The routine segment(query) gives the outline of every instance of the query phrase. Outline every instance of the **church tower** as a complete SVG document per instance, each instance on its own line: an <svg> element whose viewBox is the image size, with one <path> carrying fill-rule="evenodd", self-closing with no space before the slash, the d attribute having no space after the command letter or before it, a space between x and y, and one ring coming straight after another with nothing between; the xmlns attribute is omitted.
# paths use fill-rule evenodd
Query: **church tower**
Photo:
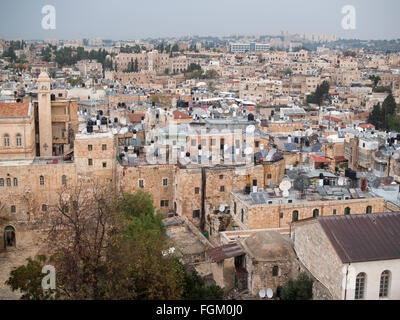
<svg viewBox="0 0 400 320"><path fill-rule="evenodd" d="M39 76L38 81L38 104L39 126L40 157L52 157L52 126L51 103L51 80L46 72L42 72Z"/></svg>

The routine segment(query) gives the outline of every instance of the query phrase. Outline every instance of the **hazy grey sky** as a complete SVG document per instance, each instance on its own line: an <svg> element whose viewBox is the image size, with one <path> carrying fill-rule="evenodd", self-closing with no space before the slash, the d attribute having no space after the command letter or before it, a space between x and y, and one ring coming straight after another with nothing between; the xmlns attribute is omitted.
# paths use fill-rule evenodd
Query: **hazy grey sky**
<svg viewBox="0 0 400 320"><path fill-rule="evenodd" d="M0 0L0 38L49 39L76 39L100 37L104 39L138 39L148 37L157 37L195 35L228 35L236 33L248 33L278 35L282 29L288 30L292 33L316 33L335 34L341 38L386 39L400 38L400 20L398 16L400 9L400 1L396 0L277 0L118 0ZM356 30L343 30L341 26L342 15L341 10L344 5L353 5L356 9L357 17ZM46 3L56 7L56 30L43 30L41 26L42 16L41 9Z"/></svg>

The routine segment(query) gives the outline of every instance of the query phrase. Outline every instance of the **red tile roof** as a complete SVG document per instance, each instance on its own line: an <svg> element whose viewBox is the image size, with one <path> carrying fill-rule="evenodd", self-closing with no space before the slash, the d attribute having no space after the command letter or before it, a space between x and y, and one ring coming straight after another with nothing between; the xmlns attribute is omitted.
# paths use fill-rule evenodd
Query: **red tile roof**
<svg viewBox="0 0 400 320"><path fill-rule="evenodd" d="M174 109L173 114L175 120L180 119L191 119L191 116L188 115L182 112L175 110Z"/></svg>
<svg viewBox="0 0 400 320"><path fill-rule="evenodd" d="M314 161L316 163L330 163L330 160L326 158L318 156L314 154L310 154L310 156Z"/></svg>
<svg viewBox="0 0 400 320"><path fill-rule="evenodd" d="M29 103L0 103L0 117L28 117L29 115Z"/></svg>
<svg viewBox="0 0 400 320"><path fill-rule="evenodd" d="M343 156L335 156L334 158L336 162L340 163L341 162L347 162L348 160Z"/></svg>
<svg viewBox="0 0 400 320"><path fill-rule="evenodd" d="M128 117L129 121L133 124L142 122L141 121L143 116L144 118L145 116L145 114L139 113L136 113L132 114L128 114Z"/></svg>
<svg viewBox="0 0 400 320"><path fill-rule="evenodd" d="M240 247L236 244L229 244L223 246L211 249L210 249L206 252L213 262L219 262L229 258L244 255L245 253L241 247Z"/></svg>
<svg viewBox="0 0 400 320"><path fill-rule="evenodd" d="M331 120L333 122L342 122L345 121L341 119L336 117L330 116L332 117L326 116L323 118L328 121Z"/></svg>
<svg viewBox="0 0 400 320"><path fill-rule="evenodd" d="M375 128L375 126L371 124L360 124L359 126L363 129L370 129L374 130Z"/></svg>

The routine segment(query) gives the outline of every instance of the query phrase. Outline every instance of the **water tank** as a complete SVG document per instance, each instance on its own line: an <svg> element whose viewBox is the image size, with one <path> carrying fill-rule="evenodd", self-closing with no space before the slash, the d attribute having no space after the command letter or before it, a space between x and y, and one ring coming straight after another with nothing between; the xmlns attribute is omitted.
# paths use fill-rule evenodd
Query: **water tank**
<svg viewBox="0 0 400 320"><path fill-rule="evenodd" d="M87 128L87 133L93 133L93 126L92 125L88 125Z"/></svg>

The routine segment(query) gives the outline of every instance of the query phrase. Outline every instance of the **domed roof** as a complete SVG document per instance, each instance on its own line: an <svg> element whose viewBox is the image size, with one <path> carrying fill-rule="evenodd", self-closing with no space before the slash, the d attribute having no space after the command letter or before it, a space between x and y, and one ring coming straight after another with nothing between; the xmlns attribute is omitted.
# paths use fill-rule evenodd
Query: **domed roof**
<svg viewBox="0 0 400 320"><path fill-rule="evenodd" d="M41 72L38 78L38 79L43 80L48 80L50 79L48 73L46 72Z"/></svg>
<svg viewBox="0 0 400 320"><path fill-rule="evenodd" d="M240 240L239 241L240 246L242 246L243 250L247 253L254 259L258 261L269 261L290 260L296 258L291 241L289 239L274 231L264 231L262 232L258 232L246 239Z"/></svg>

